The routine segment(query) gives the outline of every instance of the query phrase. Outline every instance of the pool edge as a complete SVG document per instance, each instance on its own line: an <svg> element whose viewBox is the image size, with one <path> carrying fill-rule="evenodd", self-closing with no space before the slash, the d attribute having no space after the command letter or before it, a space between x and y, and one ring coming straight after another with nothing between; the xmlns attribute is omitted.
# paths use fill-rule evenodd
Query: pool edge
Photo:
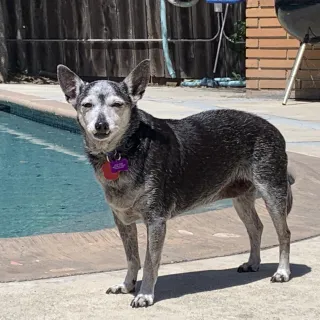
<svg viewBox="0 0 320 320"><path fill-rule="evenodd" d="M68 104L52 100L42 99L36 96L21 94L18 93L0 89L0 111L10 113L33 121L77 133L81 133L76 120L76 111L70 106Z"/></svg>

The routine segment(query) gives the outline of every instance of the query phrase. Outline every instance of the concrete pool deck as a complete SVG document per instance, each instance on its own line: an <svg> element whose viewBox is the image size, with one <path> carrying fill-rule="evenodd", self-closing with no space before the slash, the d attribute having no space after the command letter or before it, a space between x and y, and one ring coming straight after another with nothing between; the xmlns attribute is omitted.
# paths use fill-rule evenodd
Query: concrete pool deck
<svg viewBox="0 0 320 320"><path fill-rule="evenodd" d="M146 309L132 309L129 305L133 295L106 295L105 292L108 287L121 282L125 275L125 271L119 271L24 282L0 284L0 320L7 320L17 319L22 320L86 320L90 319L117 320L148 320L152 319L183 320L206 320L210 319L229 320L320 320L320 237L292 244L292 270L294 277L287 283L270 283L270 278L277 266L278 248L269 249L262 252L263 263L259 272L237 274L236 269L248 256L243 254L225 257L167 265L161 267L156 289L155 305Z"/></svg>
<svg viewBox="0 0 320 320"><path fill-rule="evenodd" d="M235 108L253 112L263 116L279 128L287 139L290 163L297 177L296 183L293 188L294 196L294 207L289 219L293 240L300 240L320 234L319 196L320 168L320 103L290 101L287 106L282 106L279 99L245 98L243 93L235 91L219 91L204 89L149 87L145 97L139 104L141 108L159 117L179 118L204 110L215 107ZM0 239L0 282L37 279L121 269L125 268L125 258L121 242L115 228L87 233L54 234L21 238ZM162 262L169 263L229 255L249 250L249 242L244 227L238 218L233 208L179 217L170 221ZM68 117L74 117L75 113L71 106L64 102L64 98L58 86L30 85L0 85L0 101L14 103ZM181 273L184 268L190 271L205 266L210 269L209 261L216 263L221 262L226 269L235 267L240 262L237 256L184 263L183 265L164 265L164 272L172 274L179 269ZM260 199L257 203L257 210L264 224L263 247L277 246L277 238L269 217ZM77 288L93 281L103 281L104 277L117 278L120 272L74 278L44 282L44 287L59 284L77 279ZM319 253L319 241L309 240L313 248L308 248L308 253L299 252L299 256L292 252L292 262L297 264L299 259L308 265L311 256ZM112 308L127 309L126 305L118 305L129 299L113 297L107 299L103 296L104 301L110 301ZM139 225L139 240L141 244L141 254L143 260L145 244L145 231L143 225ZM14 291L19 284L2 284L0 288L0 294ZM268 268L268 277L276 267L278 248L271 250L272 254L273 269ZM252 284L245 291L249 295L256 295L249 290L259 292L259 287ZM33 282L28 285L22 283L19 290L23 291L41 282ZM190 297L186 299L179 295L172 300L179 300L183 303L191 303ZM166 311L166 304L159 304L160 310ZM204 316L210 314L211 310L204 308ZM235 288L229 288L227 294L234 293ZM247 316L243 313L242 318L255 318L254 316ZM255 315L255 306L252 306L251 314ZM281 309L281 304L276 300L277 308ZM205 301L214 295L204 296ZM234 314L230 319L240 318ZM279 314L278 319L287 318ZM214 309L222 314L223 310ZM223 276L230 276L228 271ZM248 257L240 257L244 261ZM253 297L252 303L258 299ZM169 297L171 292L165 292ZM153 312L147 315L154 316ZM319 263L314 267L319 268ZM319 269L314 272L319 274ZM196 317L196 313L190 318Z"/></svg>

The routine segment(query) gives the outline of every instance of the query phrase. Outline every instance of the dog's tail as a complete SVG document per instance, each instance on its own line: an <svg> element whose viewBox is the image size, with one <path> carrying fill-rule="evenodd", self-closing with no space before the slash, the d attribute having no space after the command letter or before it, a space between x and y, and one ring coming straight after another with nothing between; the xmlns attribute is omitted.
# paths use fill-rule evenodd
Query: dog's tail
<svg viewBox="0 0 320 320"><path fill-rule="evenodd" d="M288 185L287 202L287 214L288 216L292 208L293 203L293 199L291 185L293 185L295 182L295 178L292 172L288 171L288 175L287 173L288 179Z"/></svg>

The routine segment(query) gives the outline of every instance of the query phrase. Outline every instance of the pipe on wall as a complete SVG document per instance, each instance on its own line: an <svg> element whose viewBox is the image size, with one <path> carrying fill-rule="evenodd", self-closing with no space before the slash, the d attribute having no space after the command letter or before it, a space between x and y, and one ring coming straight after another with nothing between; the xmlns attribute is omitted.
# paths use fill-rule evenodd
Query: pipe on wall
<svg viewBox="0 0 320 320"><path fill-rule="evenodd" d="M171 77L172 78L176 78L176 74L173 68L172 63L170 56L168 43L167 30L166 8L166 0L161 0L160 7L160 17L161 27L162 43L164 56L166 64L166 66Z"/></svg>

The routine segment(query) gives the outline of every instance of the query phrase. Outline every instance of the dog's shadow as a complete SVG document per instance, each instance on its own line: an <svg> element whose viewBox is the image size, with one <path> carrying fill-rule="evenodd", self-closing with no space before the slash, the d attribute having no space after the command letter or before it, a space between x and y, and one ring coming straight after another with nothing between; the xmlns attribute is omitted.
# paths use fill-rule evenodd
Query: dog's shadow
<svg viewBox="0 0 320 320"><path fill-rule="evenodd" d="M186 295L196 293L223 289L243 285L271 277L277 269L278 264L274 263L267 264L261 264L259 272L238 273L236 269L212 270L207 270L183 273L179 274L172 274L159 277L155 288L156 294L156 301L158 301L176 298ZM291 264L291 273L293 278L300 277L312 271L309 266L300 264Z"/></svg>

